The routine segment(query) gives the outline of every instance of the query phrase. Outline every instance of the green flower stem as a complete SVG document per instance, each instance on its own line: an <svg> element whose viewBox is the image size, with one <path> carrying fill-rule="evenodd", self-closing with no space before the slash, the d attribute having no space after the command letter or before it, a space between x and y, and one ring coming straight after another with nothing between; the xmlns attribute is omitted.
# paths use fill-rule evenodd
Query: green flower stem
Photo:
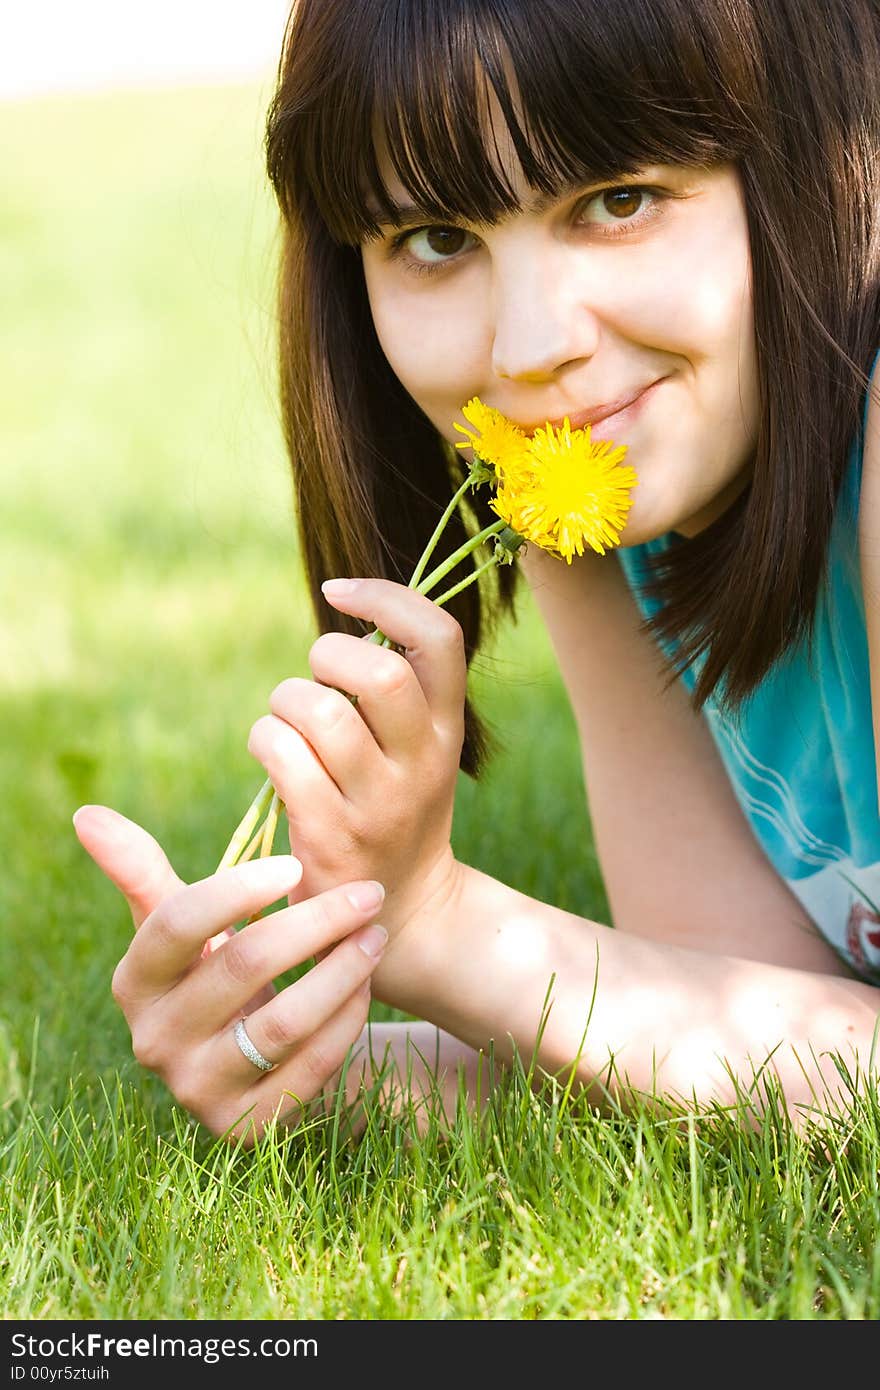
<svg viewBox="0 0 880 1390"><path fill-rule="evenodd" d="M245 848L235 862L242 863L249 861L254 856L261 844L265 822L263 822L258 828Z"/></svg>
<svg viewBox="0 0 880 1390"><path fill-rule="evenodd" d="M470 472L464 482L456 492L443 514L422 555L411 577L408 587L416 588L423 574L428 561L436 546L447 524L463 496L472 483L473 479Z"/></svg>
<svg viewBox="0 0 880 1390"><path fill-rule="evenodd" d="M416 586L411 581L408 587L415 588L417 592L427 595L459 562L488 540L497 535L506 528L507 524L502 518L470 538ZM385 647L392 646L391 641L377 628L370 636L369 640ZM448 599L457 589L445 595ZM483 573L481 569L476 573Z"/></svg>
<svg viewBox="0 0 880 1390"><path fill-rule="evenodd" d="M471 537L428 575L417 587L417 592L427 594L463 559L479 546L504 530L507 524L502 518L485 528L476 535Z"/></svg>
<svg viewBox="0 0 880 1390"><path fill-rule="evenodd" d="M281 805L280 799L276 792L272 798L270 806L264 823L260 846L260 857L266 857L272 854Z"/></svg>
<svg viewBox="0 0 880 1390"><path fill-rule="evenodd" d="M266 857L272 854L281 805L280 799L274 789L270 805L262 825L251 840L237 862L241 863L251 858L259 845L260 857ZM250 926L263 916L263 911L259 910L245 921L245 926Z"/></svg>
<svg viewBox="0 0 880 1390"><path fill-rule="evenodd" d="M266 814L275 793L271 781L267 779L255 797L234 833L218 865L218 871L238 862L253 832L261 818Z"/></svg>
<svg viewBox="0 0 880 1390"><path fill-rule="evenodd" d="M499 562L494 554L491 558L485 562L456 585L446 591L438 597L431 600L438 606L443 606L448 600L467 587L478 580L480 576Z"/></svg>

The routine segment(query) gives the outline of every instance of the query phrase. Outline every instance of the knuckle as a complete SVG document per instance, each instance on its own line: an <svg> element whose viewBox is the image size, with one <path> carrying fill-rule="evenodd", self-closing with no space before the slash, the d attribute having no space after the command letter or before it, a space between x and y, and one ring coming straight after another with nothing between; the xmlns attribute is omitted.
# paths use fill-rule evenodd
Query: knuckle
<svg viewBox="0 0 880 1390"><path fill-rule="evenodd" d="M162 1073L166 1059L165 1052L162 1041L162 1033L145 1017L133 1025L131 1031L133 1055L138 1063L147 1070L158 1074Z"/></svg>
<svg viewBox="0 0 880 1390"><path fill-rule="evenodd" d="M273 1058L290 1050L300 1039L300 1033L292 1016L282 1011L274 1010L260 1020L265 1044L264 1050Z"/></svg>
<svg viewBox="0 0 880 1390"><path fill-rule="evenodd" d="M353 824L347 824L338 831L336 839L339 861L346 865L350 864L353 858L362 848L364 844L369 838L370 829L375 827L376 821L375 814L367 810L355 819Z"/></svg>
<svg viewBox="0 0 880 1390"><path fill-rule="evenodd" d="M142 933L148 932L158 946L170 946L176 943L181 935L187 914L187 888L185 887L171 893L150 916L140 929Z"/></svg>
<svg viewBox="0 0 880 1390"><path fill-rule="evenodd" d="M356 1041L369 1019L371 999L371 991L365 991L358 999L353 1014L353 1030L352 1042Z"/></svg>
<svg viewBox="0 0 880 1390"><path fill-rule="evenodd" d="M463 660L465 652L464 634L460 623L450 614L442 610L438 610L438 640L441 644L444 651L453 656L460 656Z"/></svg>
<svg viewBox="0 0 880 1390"><path fill-rule="evenodd" d="M313 711L315 721L325 730L331 729L343 720L351 709L349 702L337 692L330 691L317 699Z"/></svg>
<svg viewBox="0 0 880 1390"><path fill-rule="evenodd" d="M340 634L332 631L320 634L312 644L309 650L308 659L310 666L314 663L320 664L338 647Z"/></svg>
<svg viewBox="0 0 880 1390"><path fill-rule="evenodd" d="M352 633L331 630L323 633L314 641L308 652L308 663L314 681L331 683L335 684L334 675L338 675L341 662L345 667L359 648L359 640Z"/></svg>
<svg viewBox="0 0 880 1390"><path fill-rule="evenodd" d="M222 945L215 955L229 980L237 985L249 985L253 983L263 964L264 956L257 941L245 929L237 932Z"/></svg>
<svg viewBox="0 0 880 1390"><path fill-rule="evenodd" d="M332 905L335 896L332 891L319 894L309 900L309 911L312 926L319 937L323 939L332 935L337 924L337 915L333 910Z"/></svg>
<svg viewBox="0 0 880 1390"><path fill-rule="evenodd" d="M357 865L362 862L362 855L389 844L412 809L409 803L404 807L394 801L394 794L399 790L409 798L413 792L405 773L396 768L389 768L388 798L385 805L353 808L340 857L347 866L346 871L351 879L357 876Z"/></svg>
<svg viewBox="0 0 880 1390"><path fill-rule="evenodd" d="M183 1108L193 1114L198 1114L204 1104L204 1090L190 1072L183 1070L177 1070L166 1075L166 1083L177 1101Z"/></svg>
<svg viewBox="0 0 880 1390"><path fill-rule="evenodd" d="M263 715L256 720L251 727L248 737L247 748L250 753L257 754L264 745L267 732L272 716Z"/></svg>
<svg viewBox="0 0 880 1390"><path fill-rule="evenodd" d="M193 1045L185 1052L177 1052L173 1058L166 1061L163 1076L164 1081L180 1105L201 1121L210 1123L211 1112L216 1106L215 1068L204 1045Z"/></svg>
<svg viewBox="0 0 880 1390"><path fill-rule="evenodd" d="M385 659L376 663L369 679L371 693L377 697L384 698L398 694L404 689L413 678L413 670L408 660L399 654L390 651L385 654Z"/></svg>
<svg viewBox="0 0 880 1390"><path fill-rule="evenodd" d="M296 677L288 677L279 682L274 688L270 694L268 703L270 710L277 712L282 709L294 698L299 681Z"/></svg>
<svg viewBox="0 0 880 1390"><path fill-rule="evenodd" d="M322 1047L313 1040L299 1051L297 1060L304 1069L310 1079L312 1084L305 1088L305 1097L309 1098L324 1085L335 1069L332 1063L328 1059Z"/></svg>
<svg viewBox="0 0 880 1390"><path fill-rule="evenodd" d="M116 1004L124 1011L129 998L129 991L127 981L128 973L125 956L115 967L111 980L111 995Z"/></svg>

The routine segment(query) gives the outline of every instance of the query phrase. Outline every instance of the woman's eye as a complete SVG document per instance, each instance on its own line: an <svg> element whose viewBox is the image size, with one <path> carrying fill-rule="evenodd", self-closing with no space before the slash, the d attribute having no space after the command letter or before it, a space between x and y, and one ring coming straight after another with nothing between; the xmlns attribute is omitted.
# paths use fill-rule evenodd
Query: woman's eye
<svg viewBox="0 0 880 1390"><path fill-rule="evenodd" d="M424 265L436 265L457 255L469 247L474 240L473 235L459 228L438 225L423 227L400 238L400 243L414 260Z"/></svg>
<svg viewBox="0 0 880 1390"><path fill-rule="evenodd" d="M648 188L627 185L605 189L587 199L583 205L581 220L591 225L612 227L636 220L641 220L653 210L652 204L656 204L656 198ZM646 200L650 200L649 208L646 212ZM588 215L592 208L594 216Z"/></svg>

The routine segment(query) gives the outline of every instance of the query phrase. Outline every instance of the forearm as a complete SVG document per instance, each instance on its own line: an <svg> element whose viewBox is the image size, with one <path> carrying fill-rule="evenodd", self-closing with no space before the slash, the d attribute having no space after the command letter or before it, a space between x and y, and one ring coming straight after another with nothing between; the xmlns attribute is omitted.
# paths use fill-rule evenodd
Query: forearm
<svg viewBox="0 0 880 1390"><path fill-rule="evenodd" d="M556 651L578 727L592 836L614 925L630 933L722 954L731 952L770 963L830 973L844 973L830 948L814 929L804 909L771 864L739 804L705 718L694 710L683 682L672 682L654 640L641 630L641 618L616 557L585 556L569 568L534 552L524 562Z"/></svg>
<svg viewBox="0 0 880 1390"><path fill-rule="evenodd" d="M837 1054L852 1076L868 1071L880 1004L880 990L857 981L686 948L622 933L531 899L468 866L461 866L456 889L437 916L411 924L392 946L375 982L379 996L400 1009L429 1020L475 1049L492 1047L500 1062L535 1056L542 1072L567 1076L574 1066L577 1081L594 1089L598 1101L605 1086L624 1104L631 1091L685 1102L733 1104L739 1086L746 1087L767 1064L779 1079L791 1113L846 1096L833 1054Z"/></svg>

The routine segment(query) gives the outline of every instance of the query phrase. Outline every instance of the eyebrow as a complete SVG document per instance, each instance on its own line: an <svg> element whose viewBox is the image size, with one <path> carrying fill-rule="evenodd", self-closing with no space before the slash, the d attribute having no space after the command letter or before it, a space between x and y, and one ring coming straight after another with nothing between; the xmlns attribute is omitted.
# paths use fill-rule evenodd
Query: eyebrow
<svg viewBox="0 0 880 1390"><path fill-rule="evenodd" d="M367 199L366 212L380 225L396 225L428 220L434 215L418 204L412 202L400 203L389 201L390 216L371 199ZM525 214L540 215L547 211L555 202L562 201L593 185L579 181L570 181L552 193L538 193L521 206L521 211ZM598 180L599 185L608 180ZM633 176L611 176L628 178Z"/></svg>

